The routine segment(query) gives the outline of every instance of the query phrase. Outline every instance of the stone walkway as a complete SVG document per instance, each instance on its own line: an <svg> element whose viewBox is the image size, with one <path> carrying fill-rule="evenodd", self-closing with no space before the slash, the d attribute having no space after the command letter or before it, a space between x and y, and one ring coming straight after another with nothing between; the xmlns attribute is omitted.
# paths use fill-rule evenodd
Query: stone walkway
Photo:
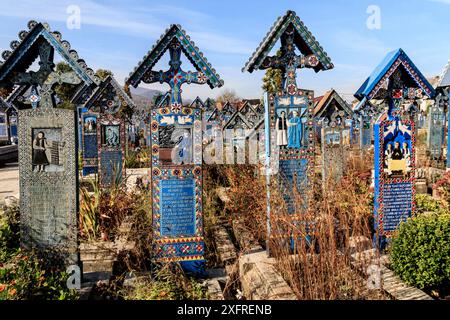
<svg viewBox="0 0 450 320"><path fill-rule="evenodd" d="M11 196L19 198L19 174L18 163L10 163L0 168L0 203L3 203L4 199Z"/></svg>

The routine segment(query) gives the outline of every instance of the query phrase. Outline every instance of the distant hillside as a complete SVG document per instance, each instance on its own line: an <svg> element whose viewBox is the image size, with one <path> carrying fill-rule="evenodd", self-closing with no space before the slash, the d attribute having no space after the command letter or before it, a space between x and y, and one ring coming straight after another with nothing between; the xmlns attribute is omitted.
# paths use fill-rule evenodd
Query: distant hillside
<svg viewBox="0 0 450 320"><path fill-rule="evenodd" d="M138 95L146 98L151 99L157 94L161 93L160 91L152 89L144 88L140 87L136 88L131 87L131 94L134 95Z"/></svg>
<svg viewBox="0 0 450 320"><path fill-rule="evenodd" d="M133 100L139 108L144 108L150 105L154 96L161 93L160 91L151 89L143 88L136 88L130 87Z"/></svg>

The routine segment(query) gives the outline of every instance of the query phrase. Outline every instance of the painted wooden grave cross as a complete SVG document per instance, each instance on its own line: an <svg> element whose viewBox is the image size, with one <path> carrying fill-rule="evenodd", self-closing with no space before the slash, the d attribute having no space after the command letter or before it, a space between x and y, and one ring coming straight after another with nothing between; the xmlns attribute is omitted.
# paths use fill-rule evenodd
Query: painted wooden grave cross
<svg viewBox="0 0 450 320"><path fill-rule="evenodd" d="M442 149L444 142L445 120L445 114L443 109L440 105L443 98L441 94L436 99L436 103L431 106L429 110L428 117L428 124L427 147L428 151L432 160L442 160Z"/></svg>
<svg viewBox="0 0 450 320"><path fill-rule="evenodd" d="M24 248L47 249L63 253L68 263L78 262L77 243L78 178L77 166L76 121L75 111L57 108L55 101L54 85L63 83L78 84L88 87L96 84L97 79L93 75L93 71L87 68L83 60L79 59L76 51L70 49L70 44L62 39L59 32L50 30L49 25L30 21L28 31L21 31L19 35L21 42L14 40L11 44L12 51L4 51L2 57L6 60L0 64L0 86L10 91L19 86L21 93L30 88L29 98L32 108L19 111L19 156L20 190L21 241ZM67 73L54 72L54 51L59 53L63 60L71 67L72 71ZM40 58L38 71L27 71L36 58Z"/></svg>
<svg viewBox="0 0 450 320"><path fill-rule="evenodd" d="M282 86L277 94L264 93L265 105L266 180L267 184L267 216L268 242L267 247L269 251L271 239L280 237L290 239L295 238L296 225L282 226L279 230L275 230L278 224L273 223L277 218L277 213L271 211L271 172L277 176L279 182L280 190L284 197L287 212L294 221L302 221L302 215L309 204L309 186L308 182L313 172L314 152L314 127L313 106L314 92L309 90L302 90L297 87L296 78L297 69L304 68L311 68L316 72L330 69L334 67L324 50L296 14L293 10L278 19L244 67L242 71L264 70L268 68L274 68L282 71ZM281 40L281 56L268 56L278 40ZM294 198L293 190L297 190L302 198L301 205ZM296 54L297 48L301 54Z"/></svg>
<svg viewBox="0 0 450 320"><path fill-rule="evenodd" d="M448 129L447 136L447 162L446 166L448 171L450 167L450 143L449 145L450 137L450 108L448 108L450 96L450 60L449 60L442 73L439 78L438 82L436 86L439 93L438 97L436 98L436 102L443 111L447 110L447 131Z"/></svg>
<svg viewBox="0 0 450 320"><path fill-rule="evenodd" d="M181 69L181 57L182 47L180 42L176 37L169 43L170 63L169 61L170 69L164 72L162 71L157 72L151 70L147 71L142 81L149 84L157 82L163 83L167 83L170 87L171 98L170 103L171 107L180 109L182 106L181 92L182 94L181 86L186 83L187 84L193 83L200 84L206 83L207 79L206 75L202 72L192 72L190 71L186 72Z"/></svg>
<svg viewBox="0 0 450 320"><path fill-rule="evenodd" d="M374 213L375 223L374 245L381 249L385 248L389 238L401 222L415 213L415 114L417 110L417 99L434 98L435 92L433 88L401 48L388 54L382 62L358 91L356 96L366 101L377 99L383 101L384 112L380 116L374 126L375 147L374 151L375 171Z"/></svg>
<svg viewBox="0 0 450 320"><path fill-rule="evenodd" d="M346 124L349 119L352 119L342 110L335 110L329 119L326 118L322 120L321 138L322 148L322 179L325 186L329 178L334 181L337 182L343 177L346 164L346 154L350 145L350 129Z"/></svg>
<svg viewBox="0 0 450 320"><path fill-rule="evenodd" d="M179 25L171 25L130 75L125 83L137 87L141 81L150 83L157 81L168 83L170 89L163 100L170 96L169 103L163 102L153 108L150 115L151 169L153 228L155 243L155 257L157 261L167 262L178 261L186 271L202 275L205 271L203 227L202 184L202 110L198 103L187 107L182 105L181 94L181 85L185 83L207 83L212 88L223 86L223 82L195 45ZM170 70L166 72L155 72L151 69L168 49L170 53ZM182 51L198 72L183 72L180 67L180 55Z"/></svg>
<svg viewBox="0 0 450 320"><path fill-rule="evenodd" d="M13 104L9 102L9 99L4 100L1 96L0 99L0 142L8 143L17 144L17 122L18 110Z"/></svg>
<svg viewBox="0 0 450 320"><path fill-rule="evenodd" d="M88 111L82 114L83 121L82 126L84 140L83 145L84 152L83 157L83 161L86 171L98 171L99 177L99 182L101 187L108 187L113 184L120 185L123 181L125 174L125 146L126 142L125 135L125 117L120 115L120 111L127 107L133 109L137 108L132 100L111 75L108 75L93 92L86 102L84 106Z"/></svg>

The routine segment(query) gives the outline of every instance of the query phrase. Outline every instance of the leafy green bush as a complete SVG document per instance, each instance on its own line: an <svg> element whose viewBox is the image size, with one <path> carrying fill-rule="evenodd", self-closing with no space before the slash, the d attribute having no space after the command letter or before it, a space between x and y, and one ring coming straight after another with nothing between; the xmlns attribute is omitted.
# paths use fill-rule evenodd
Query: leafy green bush
<svg viewBox="0 0 450 320"><path fill-rule="evenodd" d="M393 270L404 282L422 289L442 288L450 285L450 214L424 214L407 220L406 222L401 224L397 233L394 237L392 243L390 250L390 256Z"/></svg>
<svg viewBox="0 0 450 320"><path fill-rule="evenodd" d="M416 201L416 205L417 213L433 212L436 213L441 214L445 213L445 209L442 206L440 201L435 199L431 196L426 194L417 194L415 199Z"/></svg>
<svg viewBox="0 0 450 320"><path fill-rule="evenodd" d="M53 300L72 299L77 296L76 291L67 289L66 282L68 276L63 265L62 261L57 254L48 255L42 254L38 257L35 253L22 251L19 247L20 241L20 229L19 208L15 205L14 207L0 208L0 300L19 300L46 299Z"/></svg>
<svg viewBox="0 0 450 320"><path fill-rule="evenodd" d="M19 246L20 238L19 230L19 226L20 216L19 209L16 205L15 207L8 207L0 208L0 262L6 261L11 254L14 253Z"/></svg>

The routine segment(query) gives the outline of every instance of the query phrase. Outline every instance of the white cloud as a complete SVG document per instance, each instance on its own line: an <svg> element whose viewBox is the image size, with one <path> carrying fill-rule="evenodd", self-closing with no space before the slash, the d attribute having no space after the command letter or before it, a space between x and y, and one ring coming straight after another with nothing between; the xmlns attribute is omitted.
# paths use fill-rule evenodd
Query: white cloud
<svg viewBox="0 0 450 320"><path fill-rule="evenodd" d="M198 46L204 50L222 53L249 55L256 45L235 37L220 34L212 31L208 32L203 31L206 24L213 24L213 20L209 15L196 11L168 5L159 5L140 7L129 6L122 8L103 5L91 0L79 0L75 3L81 8L81 29L85 24L104 28L114 33L123 34L141 38L157 40L170 24L175 22L182 25ZM12 6L2 6L0 16L34 19L50 22L55 21L64 23L68 17L66 10L69 5L73 5L72 1L61 1L43 0L38 2L33 0L23 0Z"/></svg>

